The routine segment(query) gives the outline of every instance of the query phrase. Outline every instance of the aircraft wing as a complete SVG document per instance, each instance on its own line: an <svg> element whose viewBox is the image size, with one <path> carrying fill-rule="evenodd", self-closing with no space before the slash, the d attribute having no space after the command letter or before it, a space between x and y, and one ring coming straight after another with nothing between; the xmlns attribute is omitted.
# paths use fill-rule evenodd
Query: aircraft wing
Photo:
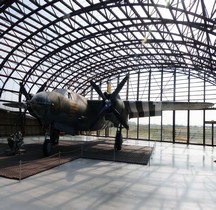
<svg viewBox="0 0 216 210"><path fill-rule="evenodd" d="M157 106L160 106L161 108L161 110L192 110L201 110L209 108L213 106L214 104L215 103L203 102L175 102L165 101L163 102L155 102L153 103Z"/></svg>
<svg viewBox="0 0 216 210"><path fill-rule="evenodd" d="M172 110L202 110L210 107L214 105L213 103L201 102L176 102L166 101L162 102L142 101L124 101L126 109L129 114L129 118L144 117L155 116L159 116L161 115L161 111Z"/></svg>

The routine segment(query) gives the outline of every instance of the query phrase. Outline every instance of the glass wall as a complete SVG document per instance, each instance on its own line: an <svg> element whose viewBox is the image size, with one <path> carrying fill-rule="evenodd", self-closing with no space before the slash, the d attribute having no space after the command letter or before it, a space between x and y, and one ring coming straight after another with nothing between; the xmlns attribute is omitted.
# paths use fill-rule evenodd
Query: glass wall
<svg viewBox="0 0 216 210"><path fill-rule="evenodd" d="M128 132L123 128L123 137L126 138L144 140L152 140L177 143L194 144L202 144L211 145L213 141L215 146L216 140L211 138L216 138L214 126L216 126L216 110L212 109L210 110L168 110L162 111L161 116L159 116L130 119L129 124L130 128ZM156 102L161 101L196 102L209 102L216 103L216 87L209 83L192 75L179 73L174 70L153 71L149 70L141 70L130 73L129 81L124 86L120 93L120 97L124 100L137 101L151 101ZM116 83L112 89L113 92L117 85L123 78L123 76L120 78L116 78L110 81ZM109 129L109 136L114 137L115 135L115 128L113 129ZM95 96L95 93L91 95Z"/></svg>
<svg viewBox="0 0 216 210"><path fill-rule="evenodd" d="M173 111L165 111L163 112L162 113L162 136L161 141L165 141L172 142L173 140L173 134L174 136L173 129Z"/></svg>

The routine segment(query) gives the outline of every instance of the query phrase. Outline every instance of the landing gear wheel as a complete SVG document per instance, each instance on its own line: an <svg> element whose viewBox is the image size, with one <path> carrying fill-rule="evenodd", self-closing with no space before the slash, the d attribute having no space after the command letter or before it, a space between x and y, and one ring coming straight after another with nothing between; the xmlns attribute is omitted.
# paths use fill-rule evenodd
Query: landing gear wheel
<svg viewBox="0 0 216 210"><path fill-rule="evenodd" d="M120 151L122 147L122 141L123 143L122 139L122 135L121 131L117 130L116 133L115 141L115 145L114 146L115 150L119 150Z"/></svg>
<svg viewBox="0 0 216 210"><path fill-rule="evenodd" d="M55 145L59 144L59 132L60 134L59 130L55 129L52 129L50 133L50 139L53 145Z"/></svg>
<svg viewBox="0 0 216 210"><path fill-rule="evenodd" d="M52 145L53 147L51 140L49 139L45 139L44 143L43 144L43 152L44 156L48 157L49 156L51 155L52 149Z"/></svg>

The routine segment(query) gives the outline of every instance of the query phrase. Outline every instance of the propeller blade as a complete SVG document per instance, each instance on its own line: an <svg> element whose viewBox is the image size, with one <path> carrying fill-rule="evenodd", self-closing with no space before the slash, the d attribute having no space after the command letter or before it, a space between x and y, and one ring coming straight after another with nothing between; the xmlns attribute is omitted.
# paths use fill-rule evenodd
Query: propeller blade
<svg viewBox="0 0 216 210"><path fill-rule="evenodd" d="M104 107L102 109L97 116L94 121L90 126L90 130L91 129L95 126L99 119L103 117L105 112L106 112L106 109L108 108Z"/></svg>
<svg viewBox="0 0 216 210"><path fill-rule="evenodd" d="M115 90L111 95L112 100L113 99L116 98L116 97L121 90L124 85L129 78L129 77L128 73L125 77L119 84Z"/></svg>
<svg viewBox="0 0 216 210"><path fill-rule="evenodd" d="M24 95L26 99L26 103L18 102L11 104L10 103L11 108L14 104L14 108L16 106L20 108L25 108L24 114L26 114L27 109L29 113L29 114L36 118L39 122L40 125L42 125L42 122L40 120L35 114L32 109L30 105L31 101L32 95L27 92L23 84L21 82L20 85L20 93ZM39 89L37 92L37 93L43 91L46 85L46 83L44 83ZM8 103L7 106L9 106Z"/></svg>
<svg viewBox="0 0 216 210"><path fill-rule="evenodd" d="M118 111L114 108L113 107L113 111L116 117L120 123L121 124L122 124L128 131L129 127L127 123L122 117Z"/></svg>
<svg viewBox="0 0 216 210"><path fill-rule="evenodd" d="M24 103L20 102L6 102L8 103L3 103L4 106L6 106L14 108L19 108L26 109L27 107L28 106Z"/></svg>
<svg viewBox="0 0 216 210"><path fill-rule="evenodd" d="M24 95L26 99L26 100L30 100L31 99L30 94L29 95L25 88L23 84L21 82L20 84L20 93Z"/></svg>
<svg viewBox="0 0 216 210"><path fill-rule="evenodd" d="M92 81L90 81L91 85L98 94L103 100L106 100L106 98L104 94L102 92L99 86L97 85Z"/></svg>
<svg viewBox="0 0 216 210"><path fill-rule="evenodd" d="M47 83L45 83L38 89L37 93L44 91L45 87L46 87Z"/></svg>

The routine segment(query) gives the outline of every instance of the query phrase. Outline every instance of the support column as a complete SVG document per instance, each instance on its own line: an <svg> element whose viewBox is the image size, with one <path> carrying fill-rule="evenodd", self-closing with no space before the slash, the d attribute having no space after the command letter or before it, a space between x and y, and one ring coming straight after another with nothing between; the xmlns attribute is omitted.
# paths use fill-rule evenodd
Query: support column
<svg viewBox="0 0 216 210"><path fill-rule="evenodd" d="M206 145L206 135L205 128L206 114L206 110L203 110L203 145ZM204 84L203 82L204 86L204 97L203 95L204 99L203 99L205 103L206 101L206 96L205 98L206 92L206 75L204 72Z"/></svg>
<svg viewBox="0 0 216 210"><path fill-rule="evenodd" d="M160 101L163 101L163 70L162 68L161 75L161 90L160 97ZM160 141L162 141L163 135L163 111L161 111L161 127L160 131L161 129L160 134Z"/></svg>
<svg viewBox="0 0 216 210"><path fill-rule="evenodd" d="M149 84L148 97L148 101L152 100L151 99L150 97L151 93L151 68L149 71ZM150 140L150 131L151 125L150 127L151 120L150 122L150 118L149 116L148 125L148 140Z"/></svg>
<svg viewBox="0 0 216 210"><path fill-rule="evenodd" d="M138 73L137 76L138 74L137 83L137 102L139 99L139 95L140 81L140 69ZM139 122L139 116L137 119L137 139L139 139L139 127L140 129Z"/></svg>
<svg viewBox="0 0 216 210"><path fill-rule="evenodd" d="M174 73L173 74L174 78L173 91L173 101L175 101L176 97L176 69L174 69ZM176 138L175 131L175 123L176 119L175 121L176 113L174 109L173 112L173 143L175 143L175 136Z"/></svg>
<svg viewBox="0 0 216 210"><path fill-rule="evenodd" d="M190 110L187 110L187 144L189 144L190 136ZM190 85L191 87L190 80L190 72L189 70L188 81L188 102L190 102Z"/></svg>

